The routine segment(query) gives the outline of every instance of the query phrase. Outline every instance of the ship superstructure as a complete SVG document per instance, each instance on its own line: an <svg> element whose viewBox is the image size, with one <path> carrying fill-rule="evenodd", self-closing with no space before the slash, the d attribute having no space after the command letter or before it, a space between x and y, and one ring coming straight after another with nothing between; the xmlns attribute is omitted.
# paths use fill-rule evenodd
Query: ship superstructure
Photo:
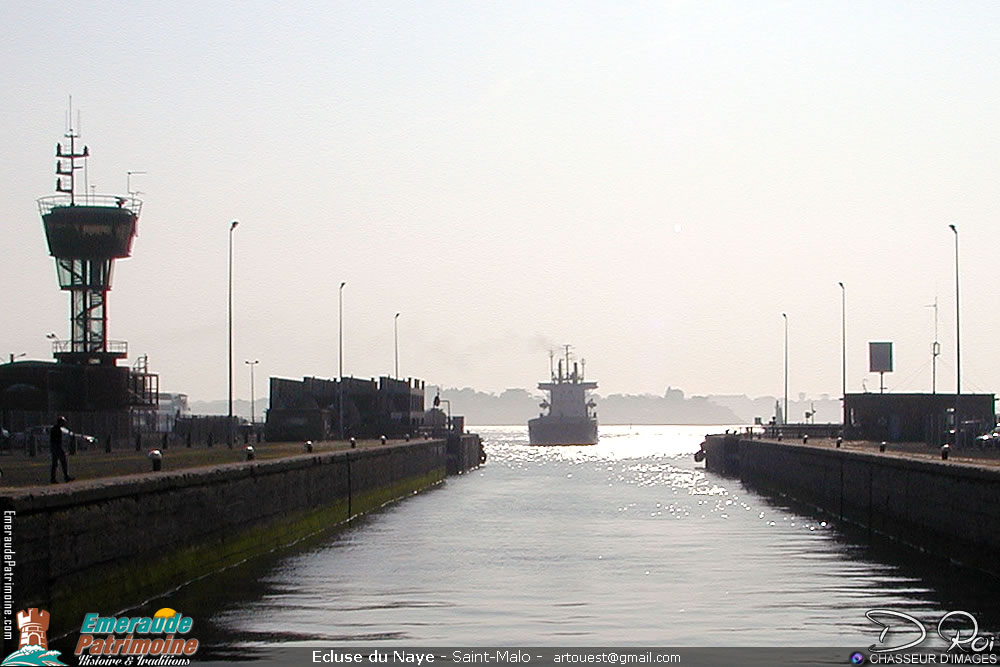
<svg viewBox="0 0 1000 667"><path fill-rule="evenodd" d="M597 382L587 382L584 377L585 362L571 361L570 346L566 344L564 358L558 360L557 367L553 369L550 355L550 381L539 383L538 388L549 393L549 398L540 404L545 412L528 422L530 443L534 445L583 445L596 444L598 437L596 405L588 396L588 392L597 388Z"/></svg>

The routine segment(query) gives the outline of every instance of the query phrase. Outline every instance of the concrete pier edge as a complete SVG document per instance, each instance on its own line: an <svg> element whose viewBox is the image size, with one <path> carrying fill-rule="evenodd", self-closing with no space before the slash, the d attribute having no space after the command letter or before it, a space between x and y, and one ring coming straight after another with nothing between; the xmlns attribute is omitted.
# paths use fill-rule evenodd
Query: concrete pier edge
<svg viewBox="0 0 1000 667"><path fill-rule="evenodd" d="M116 613L126 600L128 606L155 597L193 580L346 524L353 518L443 482L451 467L456 474L478 466L481 444L477 435L463 435L442 439L407 442L361 449L228 464L211 467L75 483L71 486L19 488L0 495L0 510L13 511L15 564L13 588L16 608L39 607L51 612L51 636L74 630L86 612Z"/></svg>
<svg viewBox="0 0 1000 667"><path fill-rule="evenodd" d="M741 479L751 487L770 491L815 508L837 520L861 527L872 537L883 538L1000 578L1000 469L950 460L946 461L787 442L754 439L741 435L706 435L706 470Z"/></svg>

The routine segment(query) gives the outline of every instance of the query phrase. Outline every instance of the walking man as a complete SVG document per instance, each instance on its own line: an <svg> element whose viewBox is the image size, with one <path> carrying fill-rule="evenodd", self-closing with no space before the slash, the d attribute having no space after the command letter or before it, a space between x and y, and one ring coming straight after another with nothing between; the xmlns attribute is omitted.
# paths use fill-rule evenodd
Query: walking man
<svg viewBox="0 0 1000 667"><path fill-rule="evenodd" d="M57 465L61 464L63 475L66 482L72 481L75 478L68 476L67 465L67 460L63 445L64 439L68 439L71 435L65 427L66 423L65 417L59 416L50 430L50 448L52 457L50 483L57 483L56 475Z"/></svg>

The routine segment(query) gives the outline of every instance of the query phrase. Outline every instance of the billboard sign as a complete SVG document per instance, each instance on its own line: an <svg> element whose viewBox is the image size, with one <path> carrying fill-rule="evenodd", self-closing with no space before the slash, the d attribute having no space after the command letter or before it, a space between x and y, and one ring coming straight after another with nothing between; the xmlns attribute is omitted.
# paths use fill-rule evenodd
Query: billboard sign
<svg viewBox="0 0 1000 667"><path fill-rule="evenodd" d="M869 342L870 372L876 372L881 373L893 371L892 342Z"/></svg>

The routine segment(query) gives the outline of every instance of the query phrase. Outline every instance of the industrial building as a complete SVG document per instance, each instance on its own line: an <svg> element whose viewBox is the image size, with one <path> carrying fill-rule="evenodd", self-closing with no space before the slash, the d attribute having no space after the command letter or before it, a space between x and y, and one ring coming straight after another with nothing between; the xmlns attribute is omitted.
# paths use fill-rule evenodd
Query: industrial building
<svg viewBox="0 0 1000 667"><path fill-rule="evenodd" d="M955 444L953 435L956 394L926 393L858 393L845 396L845 438L853 440L925 442L930 445ZM996 422L994 394L960 394L957 404L962 435L958 446L968 444L975 436L991 430Z"/></svg>
<svg viewBox="0 0 1000 667"><path fill-rule="evenodd" d="M411 378L404 380L383 376L377 380L346 377L341 380L307 377L300 381L274 377L270 378L270 401L267 413L265 433L268 441L319 440L356 437L363 438L384 436L399 437L414 433L425 425L424 400L425 382Z"/></svg>

